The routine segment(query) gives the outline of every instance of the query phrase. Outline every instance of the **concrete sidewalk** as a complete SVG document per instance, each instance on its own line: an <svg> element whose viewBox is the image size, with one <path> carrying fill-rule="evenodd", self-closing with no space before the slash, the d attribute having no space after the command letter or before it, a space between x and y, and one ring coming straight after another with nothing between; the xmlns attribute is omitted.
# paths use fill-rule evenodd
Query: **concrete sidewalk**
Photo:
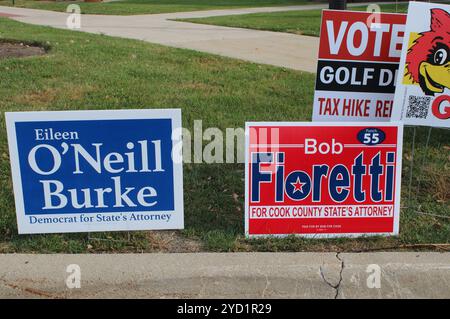
<svg viewBox="0 0 450 319"><path fill-rule="evenodd" d="M130 16L95 15L81 15L81 31L100 34L141 40L179 48L185 48L255 62L311 72L316 72L319 39L315 37L303 36L293 34L224 27L174 21L172 19L193 18L267 12L274 12L296 10L305 10L326 8L328 4L319 4L283 7L265 7L241 9L218 10ZM27 23L66 29L66 21L69 15L64 13L49 11L0 6L0 15L15 15L12 19ZM350 6L362 5L355 3Z"/></svg>
<svg viewBox="0 0 450 319"><path fill-rule="evenodd" d="M190 49L260 63L267 64L312 72L316 71L316 60L318 49L318 38L300 36L292 34L261 31L173 21L168 19L200 16L195 13L174 13L172 14L164 14L125 16L81 15L81 31L86 32L140 40L180 48ZM22 22L59 28L66 29L66 21L69 15L64 13L27 9L4 7L0 7L0 13L20 15L11 18ZM232 10L223 10L222 14L232 14ZM207 12L202 12L201 16L207 16ZM217 10L209 14L218 15Z"/></svg>
<svg viewBox="0 0 450 319"><path fill-rule="evenodd" d="M24 255L20 254L0 255L0 297L5 298L205 298L450 298L450 253L431 253L395 252L387 253L336 254L332 253L200 253L178 254L52 255ZM66 279L69 275L66 270L69 264L78 264L81 269L81 289L69 289L66 285ZM367 284L368 277L381 270L380 288L369 288Z"/></svg>

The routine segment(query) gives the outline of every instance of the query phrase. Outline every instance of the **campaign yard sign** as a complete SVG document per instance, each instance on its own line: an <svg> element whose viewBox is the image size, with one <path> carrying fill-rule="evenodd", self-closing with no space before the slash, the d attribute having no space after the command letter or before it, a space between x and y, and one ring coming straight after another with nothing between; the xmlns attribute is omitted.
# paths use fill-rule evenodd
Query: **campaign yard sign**
<svg viewBox="0 0 450 319"><path fill-rule="evenodd" d="M399 123L389 122L385 123L373 122L350 123L263 122L246 124L246 151L245 230L248 237L289 235L295 234L307 237L327 237L377 235L397 235L399 230L399 220L403 126Z"/></svg>
<svg viewBox="0 0 450 319"><path fill-rule="evenodd" d="M392 120L402 120L405 124L441 127L450 127L450 5L428 3L410 2L409 4L405 35L400 65L401 74L398 78L397 87L395 93L395 102Z"/></svg>
<svg viewBox="0 0 450 319"><path fill-rule="evenodd" d="M181 152L174 152L181 140L181 111L177 109L161 110L70 111L56 112L18 112L6 113L6 120L18 226L19 233L52 233L162 229L183 229L183 193Z"/></svg>
<svg viewBox="0 0 450 319"><path fill-rule="evenodd" d="M405 14L378 13L372 14L367 12L323 10L320 37L317 74L312 117L313 121L389 121L392 113L396 79L406 18Z"/></svg>

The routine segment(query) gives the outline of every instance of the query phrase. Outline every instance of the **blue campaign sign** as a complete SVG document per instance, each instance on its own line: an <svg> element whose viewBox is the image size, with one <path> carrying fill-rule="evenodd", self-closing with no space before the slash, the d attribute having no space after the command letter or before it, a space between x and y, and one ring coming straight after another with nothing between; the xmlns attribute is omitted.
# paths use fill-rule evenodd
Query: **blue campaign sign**
<svg viewBox="0 0 450 319"><path fill-rule="evenodd" d="M140 110L6 113L6 118L19 233L37 233L160 229L183 229L182 153L173 151L181 148L181 111L177 109L166 110Z"/></svg>

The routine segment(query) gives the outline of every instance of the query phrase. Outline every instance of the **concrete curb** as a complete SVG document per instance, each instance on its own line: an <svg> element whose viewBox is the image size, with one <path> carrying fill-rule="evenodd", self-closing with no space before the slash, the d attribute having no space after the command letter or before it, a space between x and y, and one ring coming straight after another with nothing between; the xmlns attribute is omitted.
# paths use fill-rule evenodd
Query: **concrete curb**
<svg viewBox="0 0 450 319"><path fill-rule="evenodd" d="M393 253L338 254L334 253L213 253L157 254L47 255L32 255L20 254L0 255L0 297L5 298L450 298L450 253L424 253L397 252ZM70 274L66 271L69 264L78 264L81 269L81 289L69 289L66 285L66 279ZM380 288L368 288L367 281L376 285L376 280L371 280L376 271L380 272Z"/></svg>

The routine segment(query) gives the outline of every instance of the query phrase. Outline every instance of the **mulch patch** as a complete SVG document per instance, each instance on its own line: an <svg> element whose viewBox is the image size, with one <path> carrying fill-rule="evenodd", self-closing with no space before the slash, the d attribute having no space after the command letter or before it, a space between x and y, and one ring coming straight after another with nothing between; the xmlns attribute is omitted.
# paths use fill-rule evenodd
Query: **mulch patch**
<svg viewBox="0 0 450 319"><path fill-rule="evenodd" d="M42 47L35 45L31 45L23 43L0 42L0 59L11 58L21 57L38 56L46 54L46 50Z"/></svg>

